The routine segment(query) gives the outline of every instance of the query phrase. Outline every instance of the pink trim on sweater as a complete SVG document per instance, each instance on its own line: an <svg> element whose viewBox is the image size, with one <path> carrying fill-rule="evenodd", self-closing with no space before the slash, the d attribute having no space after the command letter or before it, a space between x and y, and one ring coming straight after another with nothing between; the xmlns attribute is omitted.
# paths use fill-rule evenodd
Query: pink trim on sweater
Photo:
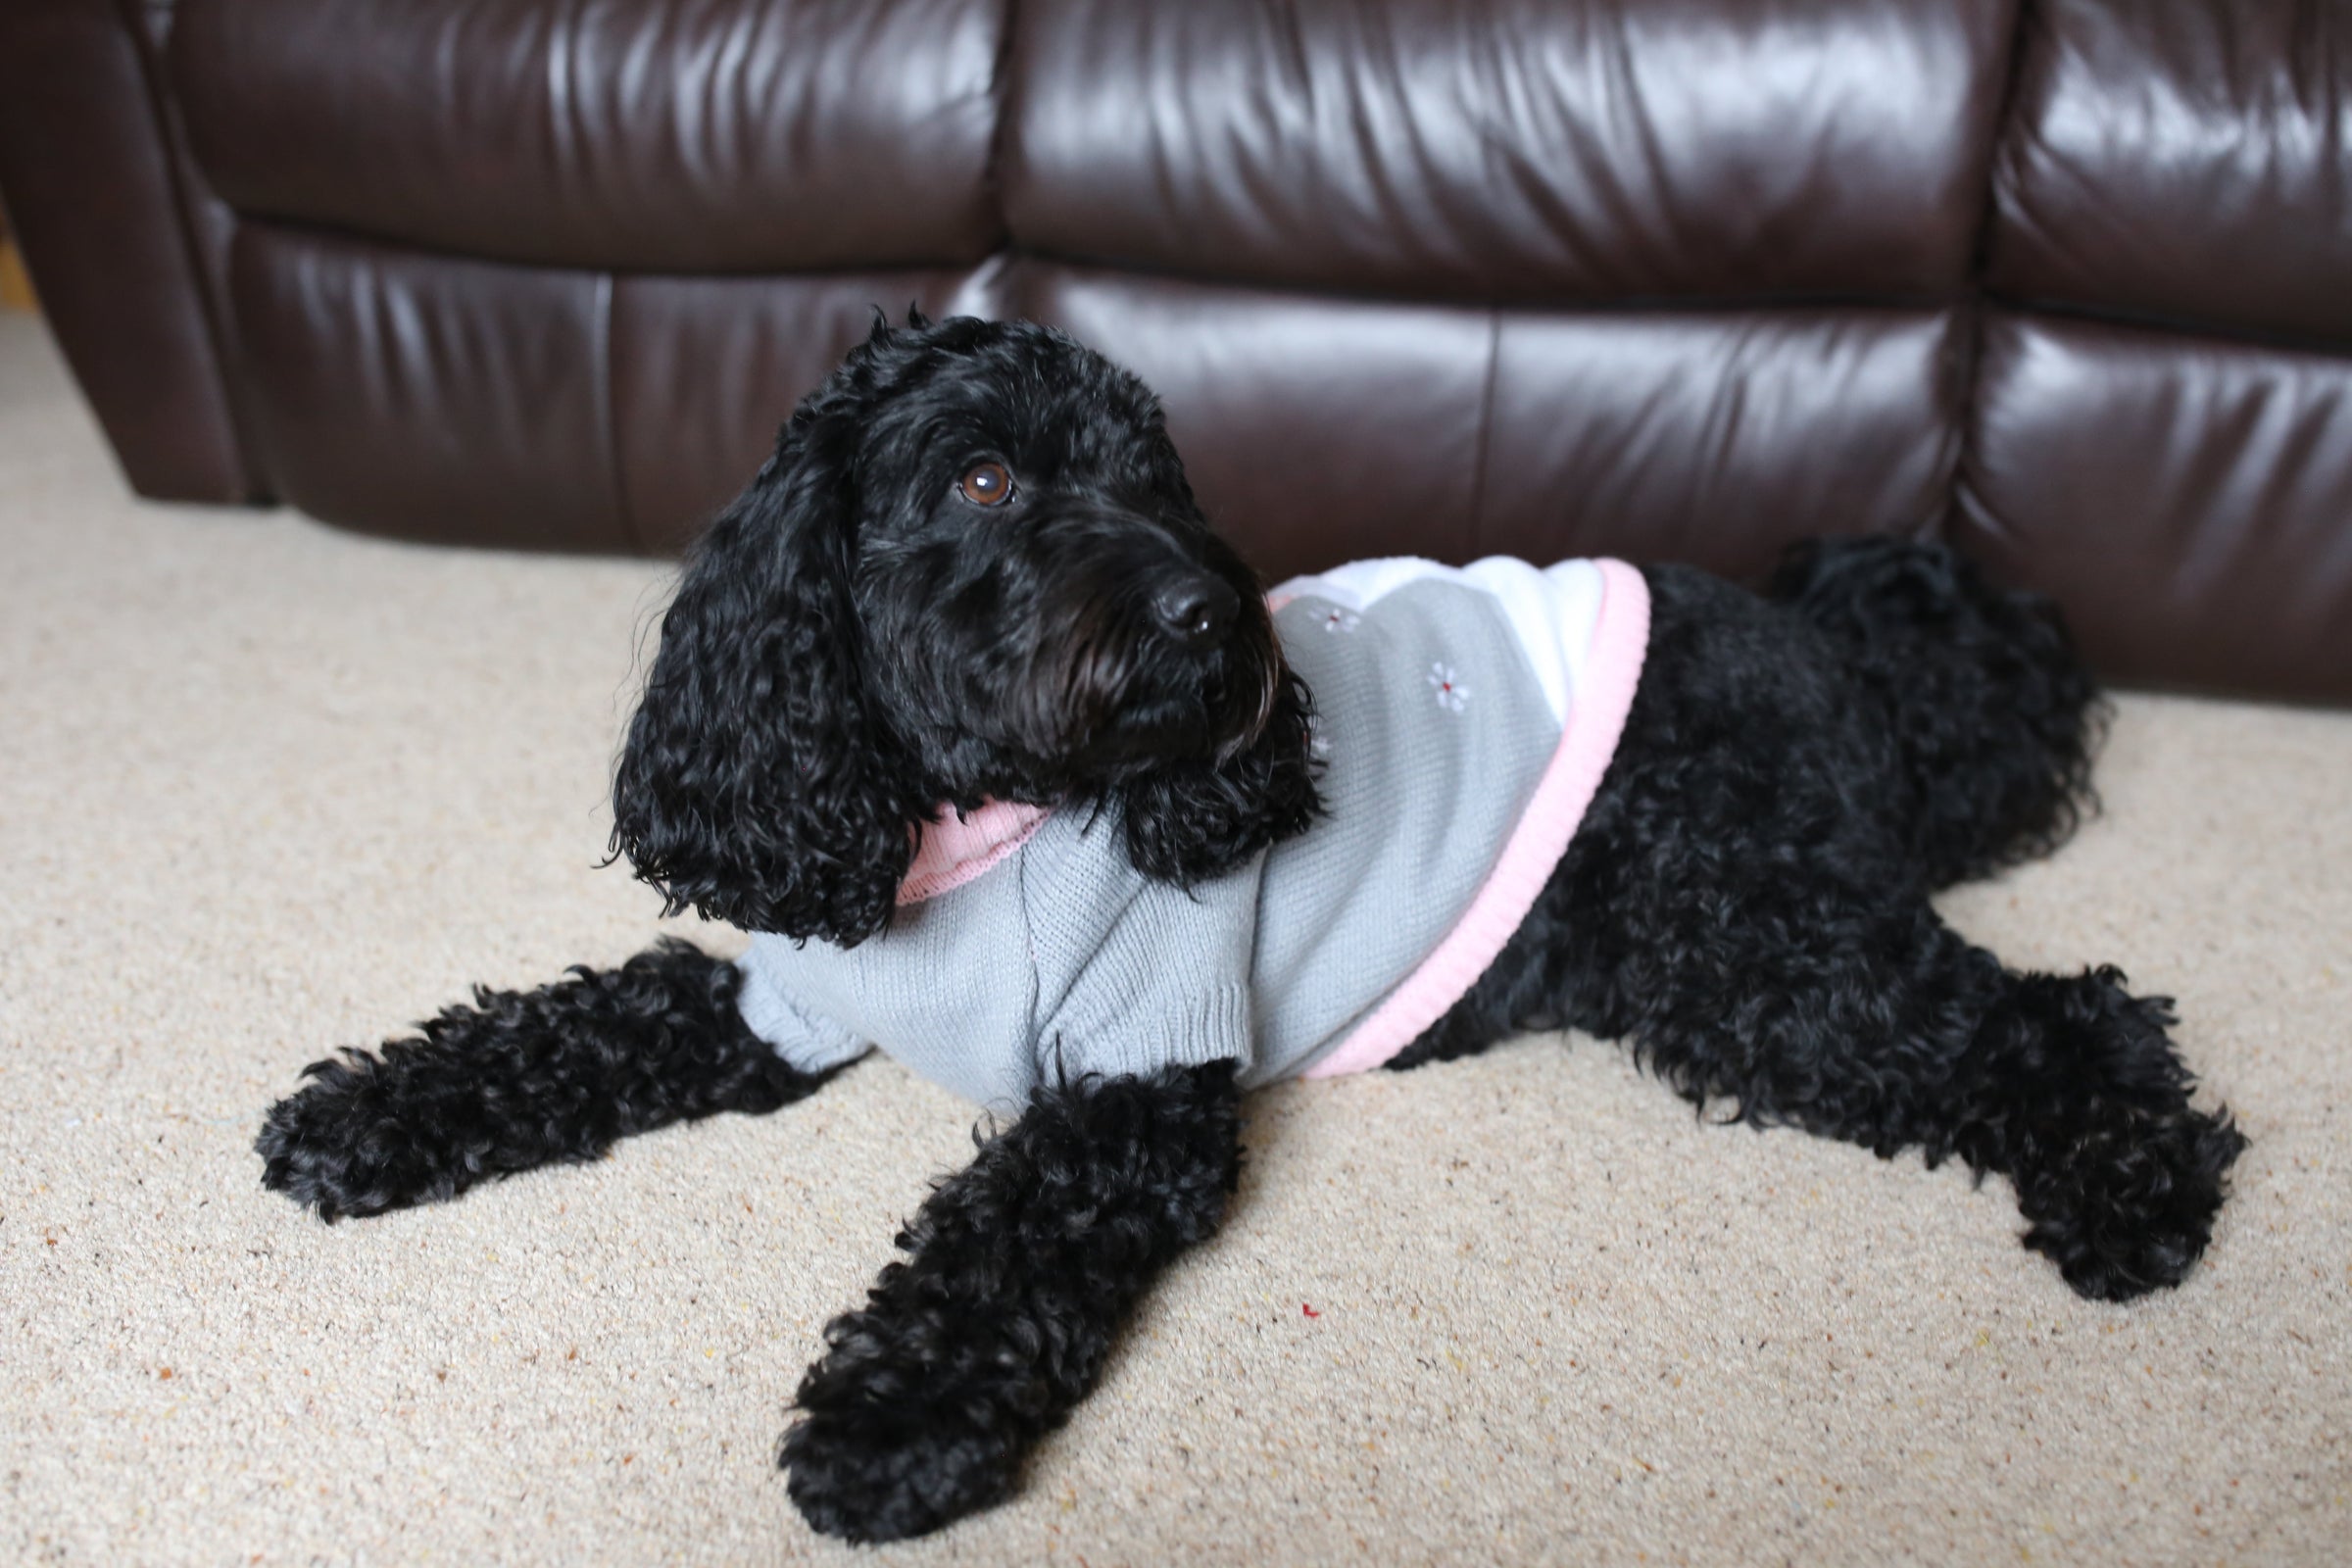
<svg viewBox="0 0 2352 1568"><path fill-rule="evenodd" d="M906 906L945 893L975 879L1025 845L1051 813L1045 807L992 800L962 818L952 808L942 807L937 818L916 831L916 852L897 894L897 906Z"/></svg>
<svg viewBox="0 0 2352 1568"><path fill-rule="evenodd" d="M1417 1039L1477 982L1523 921L1571 840L1617 747L1646 654L1650 606L1645 581L1637 569L1619 561L1602 560L1603 595L1586 668L1561 741L1494 866L1458 923L1416 969L1348 1035L1338 1048L1306 1070L1303 1077L1322 1078L1378 1067Z"/></svg>

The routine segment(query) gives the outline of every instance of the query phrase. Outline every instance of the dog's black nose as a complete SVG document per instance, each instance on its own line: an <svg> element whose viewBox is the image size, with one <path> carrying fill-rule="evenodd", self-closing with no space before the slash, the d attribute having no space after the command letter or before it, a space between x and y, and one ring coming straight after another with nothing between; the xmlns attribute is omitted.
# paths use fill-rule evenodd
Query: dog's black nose
<svg viewBox="0 0 2352 1568"><path fill-rule="evenodd" d="M1235 591L1219 579L1204 575L1190 576L1161 590L1152 603L1164 629L1181 642L1200 644L1213 640L1231 624L1240 605Z"/></svg>

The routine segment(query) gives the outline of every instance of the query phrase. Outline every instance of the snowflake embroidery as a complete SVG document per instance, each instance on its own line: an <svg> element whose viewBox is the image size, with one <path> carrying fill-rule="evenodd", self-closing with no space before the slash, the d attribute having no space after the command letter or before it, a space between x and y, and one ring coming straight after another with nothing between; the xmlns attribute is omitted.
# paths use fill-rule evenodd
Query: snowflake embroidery
<svg viewBox="0 0 2352 1568"><path fill-rule="evenodd" d="M1326 615L1323 625L1326 632L1347 633L1354 631L1361 620L1357 612L1335 607Z"/></svg>
<svg viewBox="0 0 2352 1568"><path fill-rule="evenodd" d="M1432 664L1429 680L1440 707L1458 713L1466 708L1471 692L1467 686L1462 684L1452 667L1442 662Z"/></svg>

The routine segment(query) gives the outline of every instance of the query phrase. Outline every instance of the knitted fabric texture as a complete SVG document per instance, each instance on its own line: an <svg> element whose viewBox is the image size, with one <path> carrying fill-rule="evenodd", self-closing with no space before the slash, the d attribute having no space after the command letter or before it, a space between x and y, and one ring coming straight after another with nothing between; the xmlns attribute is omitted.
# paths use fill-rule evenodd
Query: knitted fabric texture
<svg viewBox="0 0 2352 1568"><path fill-rule="evenodd" d="M999 807L929 829L891 928L852 950L758 935L741 960L746 1022L798 1067L821 1071L878 1045L917 1072L996 1110L1018 1109L1042 1082L1236 1059L1244 1085L1374 1067L1407 1046L1473 984L1515 931L1568 842L1615 747L1646 649L1647 592L1640 573L1620 563L1485 561L1464 569L1401 559L1362 563L1286 584L1271 597L1285 655L1313 691L1325 818L1228 876L1187 892L1141 876L1128 861L1114 812Z"/></svg>

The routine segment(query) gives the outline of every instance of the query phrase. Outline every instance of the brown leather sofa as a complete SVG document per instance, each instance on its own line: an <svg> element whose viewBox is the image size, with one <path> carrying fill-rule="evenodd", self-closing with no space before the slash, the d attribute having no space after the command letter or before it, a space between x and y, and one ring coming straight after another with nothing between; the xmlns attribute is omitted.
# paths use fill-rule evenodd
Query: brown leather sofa
<svg viewBox="0 0 2352 1568"><path fill-rule="evenodd" d="M672 551L758 463L780 417L883 306L1027 316L1068 326L1156 384L1209 511L1271 572L1378 553L1679 558L1751 573L1789 536L1869 528L1940 535L2066 603L2097 660L2124 679L2352 701L2352 9L2298 0L10 0L0 7L0 184L60 339L135 487L159 498L289 502L333 522L420 539L598 551Z"/></svg>

